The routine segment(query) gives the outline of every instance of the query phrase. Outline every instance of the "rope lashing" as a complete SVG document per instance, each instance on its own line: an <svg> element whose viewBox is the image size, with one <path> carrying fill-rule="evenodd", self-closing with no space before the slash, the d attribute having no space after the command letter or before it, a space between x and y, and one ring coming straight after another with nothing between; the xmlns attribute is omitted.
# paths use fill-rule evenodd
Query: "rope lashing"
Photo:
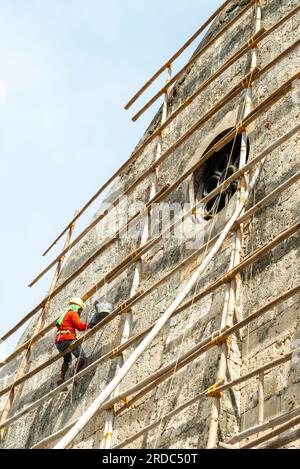
<svg viewBox="0 0 300 469"><path fill-rule="evenodd" d="M223 384L224 384L224 379L218 378L215 384L208 388L206 392L205 391L205 396L208 397L222 398L224 397L224 393L219 391L218 388L219 387Z"/></svg>
<svg viewBox="0 0 300 469"><path fill-rule="evenodd" d="M133 260L139 255L140 249L138 249L136 250L131 253L131 259Z"/></svg>
<svg viewBox="0 0 300 469"><path fill-rule="evenodd" d="M128 397L124 397L120 395L119 394L118 399L123 402L124 402L125 406L128 407L129 407L129 401Z"/></svg>
<svg viewBox="0 0 300 469"><path fill-rule="evenodd" d="M108 438L108 437L112 437L113 433L111 432L107 432L106 435L105 433L101 439L102 440L104 440Z"/></svg>
<svg viewBox="0 0 300 469"><path fill-rule="evenodd" d="M247 128L245 124L242 121L238 123L236 127L236 130L237 134L242 133L243 133L247 132Z"/></svg>
<svg viewBox="0 0 300 469"><path fill-rule="evenodd" d="M252 36L247 42L248 46L248 47L253 48L257 48L258 43L257 42Z"/></svg>
<svg viewBox="0 0 300 469"><path fill-rule="evenodd" d="M120 304L120 313L124 312L127 308L128 304L126 300L124 303Z"/></svg>

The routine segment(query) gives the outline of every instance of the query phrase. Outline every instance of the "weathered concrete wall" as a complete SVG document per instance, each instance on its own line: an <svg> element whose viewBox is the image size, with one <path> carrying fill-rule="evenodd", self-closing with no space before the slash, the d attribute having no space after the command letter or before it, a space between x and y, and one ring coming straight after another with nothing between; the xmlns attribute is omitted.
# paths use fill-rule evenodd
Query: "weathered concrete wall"
<svg viewBox="0 0 300 469"><path fill-rule="evenodd" d="M170 320L159 336L141 357L122 383L124 390L185 352L220 327L226 285ZM114 432L114 444L136 432L214 383L218 366L219 350L214 348L197 359L117 417ZM81 414L113 377L117 361L111 360L103 363L71 391L57 395L38 409L22 417L10 426L3 447L29 447L56 431ZM289 350L299 331L299 309L296 297L241 331L233 342L229 358L229 380ZM295 235L244 272L239 286L236 318L242 318L299 281L299 237ZM171 184L200 158L208 146L219 134L239 122L245 95L244 91L207 121L159 167L159 190L166 184ZM245 43L254 32L253 7L239 22L201 56L182 80L177 84L170 100L169 110L170 114ZM204 399L134 443L130 447L199 448L206 446L211 408L210 399ZM163 151L168 148L240 81L250 69L250 54L246 54L216 80L168 126L163 135ZM299 212L299 190L293 186L256 214L250 225L245 227L244 248L245 255L271 239L285 227L294 224ZM53 320L65 307L70 296L82 295L138 245L138 240L128 236L117 241L51 301L47 323ZM299 104L289 94L264 113L250 128L250 161L264 148L291 128L299 118ZM240 389L224 395L220 424L220 439L227 439L241 427L251 425L257 421L257 382L252 380ZM133 334L137 333L156 320L178 294L181 284L201 261L203 253L193 264L182 269L133 308ZM289 364L266 374L266 419L299 403L300 366ZM268 157L255 192L255 201L259 200L299 169L299 137L295 137ZM185 239L172 238L159 242L145 257L141 288L145 291L191 253ZM300 52L299 47L256 81L254 87L254 106L258 105L299 69ZM65 267L60 281L70 276L113 233L110 218L98 224L74 249ZM300 18L299 14L273 33L260 46L257 63L263 67L299 38ZM60 360L25 382L13 408L13 413L34 401L55 387L60 367ZM84 344L90 363L119 344L122 319L118 317ZM109 195L108 202L124 192L155 158L156 146L153 142L118 180ZM133 267L98 292L97 297L104 296L116 306L128 297L132 279ZM225 242L221 252L200 280L192 296L228 270L232 246L230 240ZM270 27L297 5L299 0L263 0L263 26ZM92 420L73 445L80 448L99 447L104 421L103 412ZM233 212L236 202L235 195L225 209L209 222L195 223L191 231L205 230L205 240L216 233ZM53 344L54 333L46 336L34 347L29 369L33 369L56 353ZM166 200L183 204L190 201L192 178L188 178ZM209 39L237 13L245 1L233 1L226 14L217 20L209 32ZM128 210L132 212L133 202L146 203L149 196L149 178L129 196ZM0 375L1 387L12 381L19 362L4 367ZM160 112L145 134L144 139L159 124ZM35 324L33 319L21 341L30 337ZM126 208L123 203L115 212L120 220ZM0 399L0 409L5 405L5 396ZM91 303L86 309L86 315L92 308Z"/></svg>

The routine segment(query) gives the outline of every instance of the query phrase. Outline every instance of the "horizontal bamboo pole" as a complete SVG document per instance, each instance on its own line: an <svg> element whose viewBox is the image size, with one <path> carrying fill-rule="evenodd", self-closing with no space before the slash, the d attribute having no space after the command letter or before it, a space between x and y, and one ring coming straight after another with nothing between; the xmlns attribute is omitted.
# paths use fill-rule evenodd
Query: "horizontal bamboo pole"
<svg viewBox="0 0 300 469"><path fill-rule="evenodd" d="M184 44L167 62L154 73L151 77L136 93L124 107L127 111L134 103L144 92L164 71L170 67L177 58L182 54L207 27L218 15L221 11L222 12L231 1L232 0L226 0L205 22Z"/></svg>
<svg viewBox="0 0 300 469"><path fill-rule="evenodd" d="M261 433L274 428L280 425L284 424L291 419L300 416L300 406L295 409L287 412L260 424L256 425L245 430L239 433L226 442L231 445L234 445L239 442L259 433Z"/></svg>
<svg viewBox="0 0 300 469"><path fill-rule="evenodd" d="M277 436L282 433L299 424L300 424L300 416L297 416L286 423L261 436L244 445L240 446L240 449L248 449L253 448Z"/></svg>
<svg viewBox="0 0 300 469"><path fill-rule="evenodd" d="M103 357L96 362L90 365L87 369L83 370L78 374L78 378L85 375L85 374L93 369L97 366L103 361L107 358L115 355L115 349ZM255 318L264 313L268 308L272 307L276 303L272 302L260 310L256 313L250 316L240 323L242 328L249 322L247 321L251 321L251 318ZM49 360L35 369L28 373L27 378L40 371L50 364L59 359L61 355L58 355ZM123 345L124 349L129 346L133 344L136 340L141 338L149 331L148 327L146 330L142 331L142 333L130 339L127 343ZM299 290L299 286L275 300L278 302L281 300L283 301L291 295L296 294ZM271 243L268 243L271 250L282 238L282 234L274 239ZM61 390L68 383L63 383L65 384L47 394L47 399L55 394ZM5 427L8 423L13 421L20 416L24 414L22 410L18 415L18 417L14 416L10 419L2 423ZM239 327L235 325L230 329L226 330L226 338L230 332L230 334L234 333ZM75 342L72 348L73 348L79 343L83 342L82 338ZM205 291L209 293L209 288L207 288L201 293L201 297L205 296ZM251 257L254 261L258 258L258 253L254 256L250 255L249 258ZM266 245L261 248L261 252L266 253ZM38 404L39 406L46 397L44 396L43 398L39 399ZM248 265L247 258L243 262L243 267ZM181 307L177 309L176 314L178 314L183 308ZM220 340L220 332L219 332L213 336L217 336ZM225 276L220 277L221 283L222 283ZM30 407L24 411L27 412L34 407ZM198 294L194 301L198 301L199 295ZM93 329L87 333L92 335ZM5 390L3 389L0 393L1 396ZM285 229L286 233L290 233L290 230L286 230ZM117 351L121 352L121 348ZM10 389L9 385L7 389ZM99 325L97 326L99 330ZM71 347L68 349L71 350Z"/></svg>
<svg viewBox="0 0 300 469"><path fill-rule="evenodd" d="M170 116L168 118L164 126L160 127L135 150L130 157L117 171L96 193L77 214L76 218L73 218L72 220L43 254L46 255L49 251L65 233L71 224L79 218L82 214L98 197L129 164L133 163L146 146L152 141L152 137L154 138L161 134L164 128L188 105L194 100L203 89L201 84L200 88L185 102L179 107L180 111L176 111ZM267 31L263 29L254 36L254 41L259 39L261 41L293 16L299 11L300 7L297 7L284 17ZM215 79L237 60L245 54L250 48L250 44L245 45L214 74L211 81L207 81L205 87ZM261 32L263 36L260 36Z"/></svg>
<svg viewBox="0 0 300 469"><path fill-rule="evenodd" d="M300 439L300 428L297 429L297 430L290 432L286 435L280 436L275 440L271 442L259 447L258 449L272 449L281 448L299 439Z"/></svg>
<svg viewBox="0 0 300 469"><path fill-rule="evenodd" d="M180 263L165 276L153 285L145 292L141 292L137 297L132 299L126 307L121 310L125 312L158 288L163 283L166 281L178 271L190 263L200 255L207 246L202 246L186 259ZM300 179L300 171L279 186L238 219L236 226L240 223L243 223L253 216L259 210L268 204L276 196L285 190ZM55 326L55 320L39 333L23 344L3 361L3 366L11 361L23 351L27 346L29 342L34 343L41 338ZM99 330L100 326L103 327L116 317L120 312L120 308L116 308L118 309L112 313L95 328L89 332L89 336ZM288 138L297 131L297 126L285 135ZM283 144L284 136L277 141L278 145ZM213 243L217 239L217 235L211 239L209 245ZM262 158L266 156L266 148L261 155ZM97 288L98 282L91 290L92 293ZM274 144L267 148L274 150Z"/></svg>
<svg viewBox="0 0 300 469"><path fill-rule="evenodd" d="M165 93L167 89L171 87L176 81L182 77L184 73L188 71L205 52L224 35L224 33L234 26L240 18L244 16L257 0L251 0L231 21L227 24L214 36L212 40L202 47L199 51L195 53L189 61L174 75L168 84L163 86L139 111L135 115L132 120L135 121L154 103Z"/></svg>
<svg viewBox="0 0 300 469"><path fill-rule="evenodd" d="M267 108L279 100L293 88L293 84L300 76L300 72L298 72L287 81L259 105L243 120L233 129L226 134L222 139L202 156L200 160L196 163L171 185L161 196L156 199L157 203L166 197L194 172L198 169L216 152L222 148L234 138L236 134L256 120ZM120 198L124 198L145 179L148 175L152 174L167 157L177 148L185 142L203 123L201 118L183 135L150 166L147 171L142 174L123 194ZM111 203L110 207L105 213L100 215L89 225L82 232L70 245L69 249L73 248L85 235L119 203L119 198ZM38 277L40 278L54 266L58 260L58 256L50 263ZM66 254L66 250L60 253L59 257Z"/></svg>

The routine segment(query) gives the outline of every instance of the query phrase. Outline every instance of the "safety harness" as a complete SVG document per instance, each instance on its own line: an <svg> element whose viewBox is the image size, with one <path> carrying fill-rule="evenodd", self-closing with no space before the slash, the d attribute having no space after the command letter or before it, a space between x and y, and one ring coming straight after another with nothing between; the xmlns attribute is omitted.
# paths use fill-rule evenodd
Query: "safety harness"
<svg viewBox="0 0 300 469"><path fill-rule="evenodd" d="M78 312L81 309L80 306L73 304L71 304L67 310L57 319L56 323L56 327L60 327L66 315L69 311L74 311ZM58 330L56 334L57 337L59 341L59 339L62 334L70 334L72 333L68 330Z"/></svg>

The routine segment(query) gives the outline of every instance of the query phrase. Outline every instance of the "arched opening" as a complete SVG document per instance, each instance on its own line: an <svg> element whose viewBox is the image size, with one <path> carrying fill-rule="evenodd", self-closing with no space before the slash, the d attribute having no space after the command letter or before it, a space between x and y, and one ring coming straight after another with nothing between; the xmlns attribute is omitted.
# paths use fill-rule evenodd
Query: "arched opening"
<svg viewBox="0 0 300 469"><path fill-rule="evenodd" d="M208 195L219 186L235 172L239 169L241 151L242 135L238 134L236 138L232 140L221 149L213 154L206 163L193 174L193 188L196 203ZM235 193L237 189L237 182L233 181L230 185L219 194L207 202L203 208L203 219L209 220L223 209ZM205 151L204 154L206 153L232 129L228 129L218 135L211 143ZM250 148L249 139L247 145L247 159L248 159Z"/></svg>

